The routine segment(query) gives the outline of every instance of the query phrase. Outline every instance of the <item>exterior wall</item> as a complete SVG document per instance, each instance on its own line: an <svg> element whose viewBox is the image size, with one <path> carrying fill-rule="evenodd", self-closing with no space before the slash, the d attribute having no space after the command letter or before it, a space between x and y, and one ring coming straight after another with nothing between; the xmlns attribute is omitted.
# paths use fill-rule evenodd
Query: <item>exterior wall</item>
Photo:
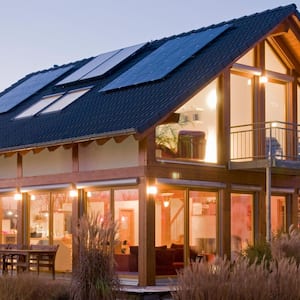
<svg viewBox="0 0 300 300"><path fill-rule="evenodd" d="M0 179L8 178L12 178L16 177L17 171L17 157L18 156L14 155L10 157L8 157L0 156Z"/></svg>
<svg viewBox="0 0 300 300"><path fill-rule="evenodd" d="M87 146L79 146L79 170L81 171L102 170L106 169L127 167L134 166L138 166L138 143L133 137L129 137L121 143L117 143L112 139L103 145L99 145L95 142L93 142Z"/></svg>
<svg viewBox="0 0 300 300"><path fill-rule="evenodd" d="M39 153L35 154L31 152L26 154L23 158L23 176L35 176L42 175L57 174L64 173L72 171L72 150L70 149L65 150L62 146L54 151L50 151L46 150L42 151Z"/></svg>

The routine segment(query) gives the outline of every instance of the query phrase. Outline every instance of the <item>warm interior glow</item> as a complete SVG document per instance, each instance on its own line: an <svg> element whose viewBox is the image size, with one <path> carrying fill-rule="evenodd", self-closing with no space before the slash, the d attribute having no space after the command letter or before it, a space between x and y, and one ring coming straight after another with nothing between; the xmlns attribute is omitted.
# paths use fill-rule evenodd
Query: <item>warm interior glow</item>
<svg viewBox="0 0 300 300"><path fill-rule="evenodd" d="M35 195L31 195L30 198L33 202L34 201L36 200L36 196Z"/></svg>

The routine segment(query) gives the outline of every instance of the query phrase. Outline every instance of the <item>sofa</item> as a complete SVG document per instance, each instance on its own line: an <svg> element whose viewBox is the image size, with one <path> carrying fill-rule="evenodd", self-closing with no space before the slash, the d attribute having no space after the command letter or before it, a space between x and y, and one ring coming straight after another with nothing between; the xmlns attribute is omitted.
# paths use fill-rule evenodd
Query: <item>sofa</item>
<svg viewBox="0 0 300 300"><path fill-rule="evenodd" d="M156 264L155 262L156 270L156 275L176 275L178 270L184 266L184 248L182 244L172 244L169 249L166 245L155 247L155 256ZM138 272L138 246L130 246L129 263L129 272ZM195 261L197 254L193 249L190 249L190 259Z"/></svg>

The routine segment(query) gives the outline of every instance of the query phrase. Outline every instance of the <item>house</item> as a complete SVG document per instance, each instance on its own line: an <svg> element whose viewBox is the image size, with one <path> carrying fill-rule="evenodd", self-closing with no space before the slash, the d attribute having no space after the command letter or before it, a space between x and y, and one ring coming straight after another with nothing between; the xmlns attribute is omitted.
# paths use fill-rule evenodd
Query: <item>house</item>
<svg viewBox="0 0 300 300"><path fill-rule="evenodd" d="M192 259L213 259L216 255L234 258L235 252L265 239L270 240L273 234L287 230L290 225L298 226L300 174L299 148L300 92L300 16L295 5L291 4L174 36L113 51L90 58L30 74L7 89L0 94L0 172L1 242L24 244L59 244L56 270L72 271L72 261L76 264L76 247L72 247L72 234L81 215L95 211L105 215L111 213L119 225L118 237L121 244L114 250L119 275L141 286L158 284L160 278L173 275Z"/></svg>

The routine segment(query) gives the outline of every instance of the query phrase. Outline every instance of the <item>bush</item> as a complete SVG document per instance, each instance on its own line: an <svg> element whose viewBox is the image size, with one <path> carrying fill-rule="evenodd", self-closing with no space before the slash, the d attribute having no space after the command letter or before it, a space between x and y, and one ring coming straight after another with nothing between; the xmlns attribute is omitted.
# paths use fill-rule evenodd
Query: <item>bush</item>
<svg viewBox="0 0 300 300"><path fill-rule="evenodd" d="M120 289L119 281L116 275L114 258L113 254L116 241L116 226L110 216L105 218L97 214L91 214L93 215L83 216L80 220L77 235L77 244L79 252L78 262L73 271L71 286L71 299L76 300L97 300L95 299L111 300L116 299Z"/></svg>
<svg viewBox="0 0 300 300"><path fill-rule="evenodd" d="M248 258L251 265L255 262L255 263L260 264L264 259L264 262L268 264L271 260L272 259L272 255L270 243L269 243L265 241L260 241L262 242L259 242L254 245L248 245L246 249L242 252L242 255Z"/></svg>

